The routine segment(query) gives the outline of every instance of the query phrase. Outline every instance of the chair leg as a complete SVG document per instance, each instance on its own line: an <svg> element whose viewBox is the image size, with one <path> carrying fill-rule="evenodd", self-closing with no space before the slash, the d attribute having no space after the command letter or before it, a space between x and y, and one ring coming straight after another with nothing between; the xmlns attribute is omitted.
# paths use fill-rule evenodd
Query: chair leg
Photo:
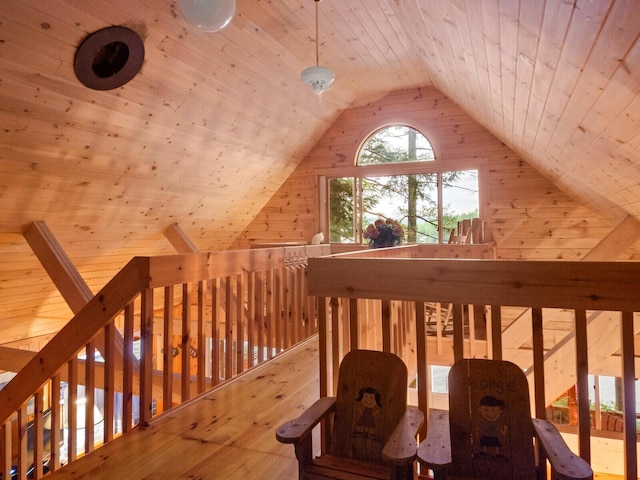
<svg viewBox="0 0 640 480"><path fill-rule="evenodd" d="M295 455L298 461L299 471L299 480L301 480L304 478L304 474L307 465L311 463L313 447L312 446L312 435L309 435L305 438L304 438L299 442L294 445L295 449Z"/></svg>
<svg viewBox="0 0 640 480"><path fill-rule="evenodd" d="M391 470L392 480L415 480L414 476L415 470L413 463L407 465L397 466L393 466Z"/></svg>

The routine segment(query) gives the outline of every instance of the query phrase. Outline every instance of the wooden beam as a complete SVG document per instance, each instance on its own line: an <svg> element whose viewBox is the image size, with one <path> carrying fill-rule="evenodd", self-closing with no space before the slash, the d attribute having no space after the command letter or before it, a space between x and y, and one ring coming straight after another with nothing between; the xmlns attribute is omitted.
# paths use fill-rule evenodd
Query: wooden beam
<svg viewBox="0 0 640 480"><path fill-rule="evenodd" d="M43 221L34 221L23 234L25 238L74 314L78 314L93 297L93 293L51 231ZM121 365L123 353L123 338L116 330L115 343L115 354ZM100 351L104 345L104 334L101 330L96 337L96 345ZM104 355L105 351L100 352Z"/></svg>
<svg viewBox="0 0 640 480"><path fill-rule="evenodd" d="M635 244L640 238L640 222L634 217L628 216L605 237L588 253L584 256L582 260L597 261L613 261L618 259L627 249Z"/></svg>
<svg viewBox="0 0 640 480"><path fill-rule="evenodd" d="M168 227L165 231L165 236L178 253L199 253L198 248L193 244L189 238L176 222Z"/></svg>
<svg viewBox="0 0 640 480"><path fill-rule="evenodd" d="M11 372L18 372L34 357L36 353L32 351L15 348L0 346L0 370Z"/></svg>
<svg viewBox="0 0 640 480"><path fill-rule="evenodd" d="M92 292L45 223L41 221L36 221L31 223L24 233L24 237L48 274L73 312L77 314L93 296Z"/></svg>

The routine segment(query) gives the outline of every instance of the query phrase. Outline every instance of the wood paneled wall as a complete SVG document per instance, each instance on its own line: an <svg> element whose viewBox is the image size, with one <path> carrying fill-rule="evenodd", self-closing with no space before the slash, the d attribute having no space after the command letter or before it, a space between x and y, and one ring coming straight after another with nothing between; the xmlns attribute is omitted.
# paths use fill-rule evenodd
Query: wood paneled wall
<svg viewBox="0 0 640 480"><path fill-rule="evenodd" d="M254 242L285 241L308 241L320 228L318 200L318 176L354 174L355 157L359 147L369 134L382 127L393 123L408 124L420 130L432 143L438 161L456 168L478 167L481 172L481 215L488 220L488 228L496 245L497 257L509 259L580 259L616 226L616 221L604 218L587 205L573 199L561 191L435 88L427 87L394 92L380 99L348 109L343 113L279 190L237 240L236 246L246 246ZM630 250L623 258L635 258L636 250Z"/></svg>

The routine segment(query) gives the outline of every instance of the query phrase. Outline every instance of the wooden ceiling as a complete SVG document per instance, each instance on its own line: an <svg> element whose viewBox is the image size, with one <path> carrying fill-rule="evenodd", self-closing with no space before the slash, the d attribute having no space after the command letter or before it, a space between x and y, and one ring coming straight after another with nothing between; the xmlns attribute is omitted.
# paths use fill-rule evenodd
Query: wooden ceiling
<svg viewBox="0 0 640 480"><path fill-rule="evenodd" d="M230 26L219 33L202 33L184 21L174 0L4 0L0 14L0 258L0 304L20 285L10 281L16 263L34 261L21 233L30 222L43 219L81 267L104 257L122 265L133 255L173 252L162 232L176 221L202 250L228 248L343 110L382 97L390 91L428 85L435 86L564 191L590 203L612 219L628 214L640 219L640 41L640 3L633 0L325 0L320 3L320 62L336 71L335 87L318 98L300 80L300 71L315 63L314 0L237 0L237 13ZM89 90L76 79L73 66L76 49L88 34L111 25L128 26L144 39L145 60L140 74L122 88L105 91ZM97 266L83 272L89 284L103 285L106 269ZM47 316L32 305L15 303L15 311Z"/></svg>

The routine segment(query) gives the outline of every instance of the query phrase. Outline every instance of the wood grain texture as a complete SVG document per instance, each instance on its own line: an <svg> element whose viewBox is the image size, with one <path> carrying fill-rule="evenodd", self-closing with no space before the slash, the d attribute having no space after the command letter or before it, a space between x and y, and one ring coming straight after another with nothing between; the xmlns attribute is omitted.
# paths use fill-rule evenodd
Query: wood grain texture
<svg viewBox="0 0 640 480"><path fill-rule="evenodd" d="M108 479L116 477L124 479L155 478L187 478L216 479L221 478L251 480L273 475L279 478L296 478L297 464L292 447L275 441L275 427L290 418L292 413L312 404L319 396L316 371L318 363L317 342L311 341L296 348L273 362L271 366L254 369L230 384L206 394L203 398L173 412L146 429L138 429L102 447L99 454L86 456L50 476L51 480L76 479Z"/></svg>

